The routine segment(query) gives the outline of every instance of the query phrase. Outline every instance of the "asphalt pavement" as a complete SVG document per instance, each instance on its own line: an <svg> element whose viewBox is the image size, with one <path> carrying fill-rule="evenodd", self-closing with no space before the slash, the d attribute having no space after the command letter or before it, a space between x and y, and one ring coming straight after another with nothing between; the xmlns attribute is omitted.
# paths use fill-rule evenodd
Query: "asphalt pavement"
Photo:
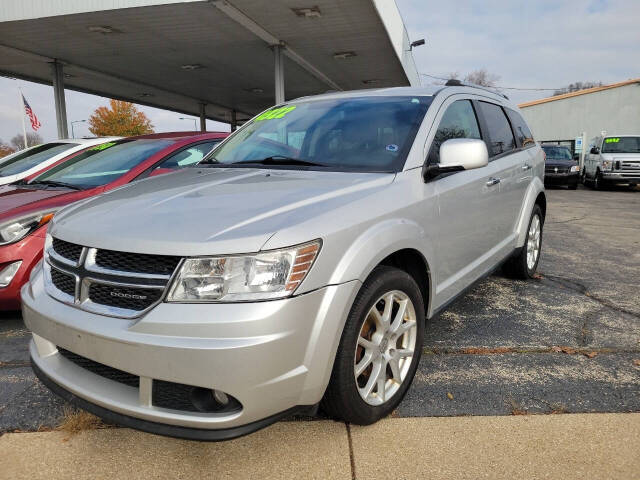
<svg viewBox="0 0 640 480"><path fill-rule="evenodd" d="M576 191L557 189L547 191L548 207L538 279L526 282L508 279L498 273L482 281L427 325L423 357L413 385L393 417L411 417L606 412L640 412L640 192L621 189L598 191L581 188ZM29 336L18 313L0 313L0 432L53 428L59 423L64 404L36 380L29 367L27 347Z"/></svg>

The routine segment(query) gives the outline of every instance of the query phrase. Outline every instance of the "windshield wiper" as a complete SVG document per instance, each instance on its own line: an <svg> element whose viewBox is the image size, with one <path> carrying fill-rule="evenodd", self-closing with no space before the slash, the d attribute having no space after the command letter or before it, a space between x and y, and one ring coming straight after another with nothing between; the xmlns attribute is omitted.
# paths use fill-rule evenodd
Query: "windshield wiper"
<svg viewBox="0 0 640 480"><path fill-rule="evenodd" d="M30 185L37 184L38 184L61 187L67 188L75 190L82 190L84 189L80 187L69 183L55 181L47 180L43 180L41 181L35 181L29 182Z"/></svg>
<svg viewBox="0 0 640 480"><path fill-rule="evenodd" d="M276 155L257 160L245 160L237 162L234 162L228 165L241 164L249 164L272 165L289 165L312 166L326 167L326 165L319 163L295 158L284 156Z"/></svg>

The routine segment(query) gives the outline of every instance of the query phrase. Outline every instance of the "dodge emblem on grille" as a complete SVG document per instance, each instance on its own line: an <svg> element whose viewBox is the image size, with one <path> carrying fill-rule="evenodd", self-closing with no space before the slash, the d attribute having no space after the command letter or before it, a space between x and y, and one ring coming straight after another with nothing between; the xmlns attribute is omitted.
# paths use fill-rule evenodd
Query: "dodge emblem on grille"
<svg viewBox="0 0 640 480"><path fill-rule="evenodd" d="M147 296L143 295L130 294L117 291L112 291L111 290L110 295L114 297L130 299L143 300L147 299Z"/></svg>

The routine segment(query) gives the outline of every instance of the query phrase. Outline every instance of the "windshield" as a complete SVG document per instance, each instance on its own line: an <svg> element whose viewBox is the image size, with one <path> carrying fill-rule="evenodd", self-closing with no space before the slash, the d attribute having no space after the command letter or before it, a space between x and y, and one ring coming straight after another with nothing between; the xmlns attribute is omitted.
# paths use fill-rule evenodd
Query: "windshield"
<svg viewBox="0 0 640 480"><path fill-rule="evenodd" d="M630 136L628 137L608 137L604 139L602 146L602 153L640 153L640 136Z"/></svg>
<svg viewBox="0 0 640 480"><path fill-rule="evenodd" d="M393 172L401 170L418 128L431 102L431 97L362 97L311 101L289 104L271 109L259 116L209 155L202 163L230 165L241 163L255 167L255 163L267 165L284 165L288 168L312 168L377 172Z"/></svg>
<svg viewBox="0 0 640 480"><path fill-rule="evenodd" d="M71 149L78 145L73 143L47 143L23 152L19 152L8 159L0 160L0 176L7 176L20 174L48 160L61 153Z"/></svg>
<svg viewBox="0 0 640 480"><path fill-rule="evenodd" d="M572 160L571 154L568 148L564 147L546 146L542 146L548 160Z"/></svg>
<svg viewBox="0 0 640 480"><path fill-rule="evenodd" d="M45 172L34 179L29 183L48 182L56 182L70 185L80 188L90 188L107 184L119 178L160 150L171 144L172 140L160 139L141 139L135 140L126 139L113 142L109 142L90 148L71 159Z"/></svg>

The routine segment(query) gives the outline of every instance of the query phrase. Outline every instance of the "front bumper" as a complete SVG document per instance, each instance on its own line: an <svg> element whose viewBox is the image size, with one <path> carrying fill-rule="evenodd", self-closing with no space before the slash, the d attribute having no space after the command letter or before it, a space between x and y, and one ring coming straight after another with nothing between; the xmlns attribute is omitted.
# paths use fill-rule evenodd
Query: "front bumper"
<svg viewBox="0 0 640 480"><path fill-rule="evenodd" d="M636 183L640 183L640 172L606 172L606 171L602 173L602 178L606 183L611 184L619 184Z"/></svg>
<svg viewBox="0 0 640 480"><path fill-rule="evenodd" d="M546 173L545 171L544 183L548 185L564 185L577 184L579 177L579 172L561 173Z"/></svg>
<svg viewBox="0 0 640 480"><path fill-rule="evenodd" d="M216 440L244 434L278 419L280 414L297 407L314 405L320 401L327 385L344 322L360 285L358 281L327 287L288 299L254 303L218 304L160 304L140 319L126 320L92 314L61 303L46 294L42 279L42 270L38 269L23 290L23 319L34 334L30 349L34 369L52 389L108 420L157 433L188 438ZM223 391L238 400L242 410L226 414L185 411L154 406L152 399L153 382L158 380ZM83 368L60 354L59 347L93 361L139 377L139 387L135 388L104 377Z"/></svg>

